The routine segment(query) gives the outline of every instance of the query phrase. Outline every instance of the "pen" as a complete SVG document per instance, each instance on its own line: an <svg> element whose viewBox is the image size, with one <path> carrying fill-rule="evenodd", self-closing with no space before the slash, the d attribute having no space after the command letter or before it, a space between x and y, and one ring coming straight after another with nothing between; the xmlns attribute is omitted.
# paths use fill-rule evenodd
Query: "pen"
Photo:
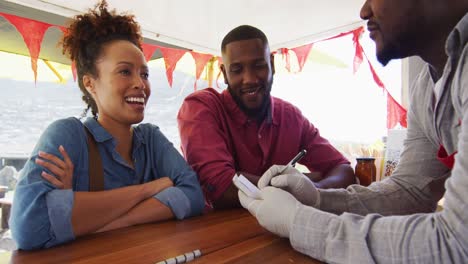
<svg viewBox="0 0 468 264"><path fill-rule="evenodd" d="M192 261L193 260L196 258L200 257L202 254L200 250L198 249L195 250L176 257L167 259L156 263L157 264L180 264Z"/></svg>
<svg viewBox="0 0 468 264"><path fill-rule="evenodd" d="M281 172L280 174L282 173L290 166L294 167L296 163L306 155L307 151L304 149L302 150L289 162Z"/></svg>

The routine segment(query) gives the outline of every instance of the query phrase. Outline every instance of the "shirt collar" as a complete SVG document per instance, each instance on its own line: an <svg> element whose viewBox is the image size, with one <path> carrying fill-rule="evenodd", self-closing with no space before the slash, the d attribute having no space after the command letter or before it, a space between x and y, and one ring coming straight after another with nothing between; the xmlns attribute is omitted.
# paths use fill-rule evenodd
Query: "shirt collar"
<svg viewBox="0 0 468 264"><path fill-rule="evenodd" d="M222 99L223 103L225 106L230 115L234 120L236 122L242 125L243 125L248 122L249 122L249 117L241 110L232 96L228 90L229 89L225 89L221 94ZM268 124L278 124L277 119L278 119L274 112L274 99L271 95L270 98L270 106L267 110L267 115L265 121Z"/></svg>
<svg viewBox="0 0 468 264"><path fill-rule="evenodd" d="M96 142L102 142L113 139L112 135L105 130L97 121L97 120L92 117L88 117L84 122L84 124L88 129L94 138Z"/></svg>
<svg viewBox="0 0 468 264"><path fill-rule="evenodd" d="M97 120L92 117L88 117L84 122L84 124L88 129L94 138L96 142L103 142L109 140L113 140L114 143L114 141L112 135L103 128L97 121ZM138 148L141 144L145 144L143 133L143 132L139 130L137 126L134 126L133 133L133 142L134 148Z"/></svg>
<svg viewBox="0 0 468 264"><path fill-rule="evenodd" d="M465 14L465 15L457 24L454 29L450 34L447 40L446 46L446 50L447 54L451 57L457 58L462 51L468 39L468 14Z"/></svg>

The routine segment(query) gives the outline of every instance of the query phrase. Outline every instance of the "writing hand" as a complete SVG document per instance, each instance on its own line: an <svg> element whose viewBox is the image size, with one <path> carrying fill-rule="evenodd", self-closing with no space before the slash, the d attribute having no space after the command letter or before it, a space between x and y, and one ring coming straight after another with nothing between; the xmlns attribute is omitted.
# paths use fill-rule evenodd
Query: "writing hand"
<svg viewBox="0 0 468 264"><path fill-rule="evenodd" d="M261 190L269 185L283 189L289 192L300 202L307 205L317 208L320 203L320 194L313 182L295 168L290 166L272 165L263 175L258 182L258 186Z"/></svg>

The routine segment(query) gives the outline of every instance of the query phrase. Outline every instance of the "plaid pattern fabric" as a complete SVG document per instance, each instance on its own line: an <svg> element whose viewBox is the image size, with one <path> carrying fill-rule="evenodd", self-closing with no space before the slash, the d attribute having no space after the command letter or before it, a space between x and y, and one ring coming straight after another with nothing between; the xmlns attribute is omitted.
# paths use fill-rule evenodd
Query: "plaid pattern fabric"
<svg viewBox="0 0 468 264"><path fill-rule="evenodd" d="M408 114L408 132L400 162L393 175L383 181L374 183L368 188L356 185L337 190L320 190L321 198L320 210L303 206L297 212L290 237L292 246L300 252L330 263L466 263L468 259L468 201L466 197L468 193L468 48L466 44L468 37L468 15L464 16L450 35L447 41L447 53L449 57L442 77L435 84L431 79L428 68L424 69L410 93L411 102ZM441 144L449 155L456 152L454 168L450 170L437 159L437 152ZM440 212L433 212L442 193L435 191L445 182L445 208ZM435 90L441 91L435 98L434 94Z"/></svg>

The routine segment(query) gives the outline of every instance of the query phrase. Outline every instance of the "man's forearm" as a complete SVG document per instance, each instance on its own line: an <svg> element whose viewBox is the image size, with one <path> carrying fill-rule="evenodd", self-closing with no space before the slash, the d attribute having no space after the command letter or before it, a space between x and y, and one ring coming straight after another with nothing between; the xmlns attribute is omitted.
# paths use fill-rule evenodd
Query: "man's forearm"
<svg viewBox="0 0 468 264"><path fill-rule="evenodd" d="M231 183L227 190L215 201L213 203L214 208L217 210L223 209L238 208L241 206L239 201L238 198L238 191L237 187L233 184Z"/></svg>
<svg viewBox="0 0 468 264"><path fill-rule="evenodd" d="M337 166L319 181L314 181L315 187L325 189L332 188L345 188L350 185L356 183L354 172L350 165L346 164L342 164Z"/></svg>
<svg viewBox="0 0 468 264"><path fill-rule="evenodd" d="M224 209L237 208L241 207L238 196L238 191L237 187L233 184L231 183L227 190L223 193L221 197L214 201L213 205L215 209ZM257 185L259 178L258 176L245 172L236 172L237 174L241 174L243 175L250 181L255 185Z"/></svg>

